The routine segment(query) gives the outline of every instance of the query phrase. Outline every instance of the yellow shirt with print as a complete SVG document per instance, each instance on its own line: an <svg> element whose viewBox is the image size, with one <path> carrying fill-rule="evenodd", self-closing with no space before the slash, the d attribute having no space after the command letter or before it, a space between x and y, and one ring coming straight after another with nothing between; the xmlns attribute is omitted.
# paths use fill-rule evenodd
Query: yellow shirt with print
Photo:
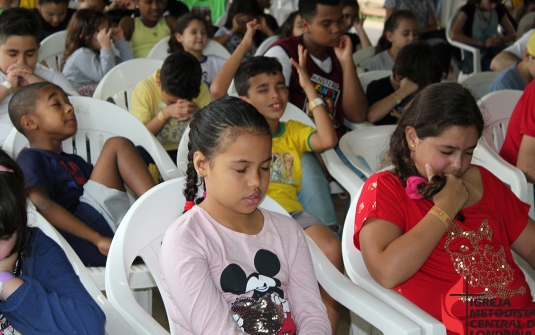
<svg viewBox="0 0 535 335"><path fill-rule="evenodd" d="M161 110L167 106L163 101L160 87L157 84L156 80L160 74L160 70L157 70L153 75L140 81L134 88L131 101L130 112L140 120L144 124L153 119ZM171 117L156 137L163 146L165 150L177 150L182 135L189 124L189 120L180 122ZM210 102L210 94L207 85L201 81L200 94L192 100L200 109Z"/></svg>
<svg viewBox="0 0 535 335"><path fill-rule="evenodd" d="M310 146L310 137L317 130L296 121L291 120L287 122L280 122L280 132L272 137L272 158L270 174L270 183L268 189L267 194L283 207L286 211L291 212L304 209L298 199L298 194L301 190L302 170L300 160L304 153L312 150Z"/></svg>

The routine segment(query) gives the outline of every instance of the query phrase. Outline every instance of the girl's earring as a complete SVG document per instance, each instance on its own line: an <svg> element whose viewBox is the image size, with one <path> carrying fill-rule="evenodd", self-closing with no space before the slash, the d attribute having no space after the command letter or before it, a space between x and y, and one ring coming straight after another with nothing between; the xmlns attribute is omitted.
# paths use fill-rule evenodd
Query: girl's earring
<svg viewBox="0 0 535 335"><path fill-rule="evenodd" d="M415 144L413 142L410 146L411 149L414 149L415 148Z"/></svg>

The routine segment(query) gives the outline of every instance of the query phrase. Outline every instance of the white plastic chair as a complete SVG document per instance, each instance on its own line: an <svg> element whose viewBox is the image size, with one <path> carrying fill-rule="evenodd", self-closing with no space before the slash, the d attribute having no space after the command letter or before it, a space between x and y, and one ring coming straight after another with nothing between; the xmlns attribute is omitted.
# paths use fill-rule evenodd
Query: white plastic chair
<svg viewBox="0 0 535 335"><path fill-rule="evenodd" d="M280 35L274 35L270 37L269 37L260 44L255 53L254 56L262 56L269 47L275 42L279 39L280 39Z"/></svg>
<svg viewBox="0 0 535 335"><path fill-rule="evenodd" d="M112 98L116 105L128 111L129 109L132 93L138 82L150 76L163 66L163 61L156 59L137 58L120 63L111 69L102 79L95 90L93 98L105 100Z"/></svg>
<svg viewBox="0 0 535 335"><path fill-rule="evenodd" d="M482 97L478 103L482 112L488 120L489 126L483 133L484 138L494 151L499 152L503 144L509 120L515 107L523 92L518 90L502 90L498 91L492 92Z"/></svg>
<svg viewBox="0 0 535 335"><path fill-rule="evenodd" d="M355 64L355 66L364 70L367 68L375 54L375 47L371 46L369 47L363 48L357 51L353 54L353 60Z"/></svg>
<svg viewBox="0 0 535 335"><path fill-rule="evenodd" d="M452 27L458 16L458 12L449 19L446 29L446 36L448 43L452 45L461 49L462 59L464 60L467 56L467 52L471 52L473 60L473 73L477 73L481 72L480 50L476 47L452 40L450 36ZM458 81L462 81L463 78L467 76L467 74L463 74L460 70Z"/></svg>
<svg viewBox="0 0 535 335"><path fill-rule="evenodd" d="M203 54L206 55L215 55L220 57L226 60L230 57L230 53L229 52L225 47L214 40L210 38L207 44L203 50Z"/></svg>
<svg viewBox="0 0 535 335"><path fill-rule="evenodd" d="M517 33L517 39L521 38L524 34L532 28L535 20L535 12L531 12L529 13L528 13L523 16L518 24Z"/></svg>
<svg viewBox="0 0 535 335"><path fill-rule="evenodd" d="M28 201L28 222L29 226L38 228L54 241L62 248L73 267L75 272L79 277L85 288L106 315L106 321L105 328L106 334L113 335L125 335L134 333L122 317L102 293L101 290L88 272L79 258L72 248L55 228L38 213L32 203Z"/></svg>
<svg viewBox="0 0 535 335"><path fill-rule="evenodd" d="M42 41L40 47L38 51L38 62L40 63L44 61L50 69L51 68L60 71L60 66L63 56L65 49L65 44L67 35L67 31L63 30L55 33L49 36Z"/></svg>
<svg viewBox="0 0 535 335"><path fill-rule="evenodd" d="M467 77L459 83L471 90L474 96L477 100L489 93L489 89L492 82L497 76L500 72L488 71L484 71L486 72L475 73Z"/></svg>
<svg viewBox="0 0 535 335"><path fill-rule="evenodd" d="M161 294L165 296L158 265L158 256L165 231L182 213L182 208L185 201L181 191L184 186L185 180L181 178L160 184L146 193L134 204L126 215L118 229L108 255L108 262L106 270L106 285L108 298L125 320L130 324L137 334L169 334L136 303L128 286L126 277L128 268L137 255L142 258L152 272ZM419 328L400 314L376 299L343 276L327 259L311 239L307 237L318 281L332 297L351 310L381 329L386 334L419 334ZM288 215L283 208L267 196L262 203L260 207ZM173 322L168 316L171 334L175 334ZM149 221L151 226L150 230L145 229Z"/></svg>
<svg viewBox="0 0 535 335"><path fill-rule="evenodd" d="M165 59L169 53L168 52L170 36L168 36L157 42L149 52L146 57L146 58L151 59L166 60Z"/></svg>
<svg viewBox="0 0 535 335"><path fill-rule="evenodd" d="M384 125L355 130L347 133L340 139L339 145L342 152L353 165L367 177L379 170L382 156L384 152L388 149L390 136L396 127L395 125ZM365 161L364 163L361 159Z"/></svg>

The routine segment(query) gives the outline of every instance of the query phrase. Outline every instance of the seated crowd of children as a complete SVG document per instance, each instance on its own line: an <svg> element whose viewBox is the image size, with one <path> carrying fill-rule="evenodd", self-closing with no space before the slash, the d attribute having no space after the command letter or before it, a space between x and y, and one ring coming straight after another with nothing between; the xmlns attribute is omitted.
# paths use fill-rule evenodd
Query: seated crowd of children
<svg viewBox="0 0 535 335"><path fill-rule="evenodd" d="M30 144L13 158L0 149L0 327L14 334L55 333L103 334L106 316L82 286L62 249L37 229L27 227L26 197L34 204L38 212L60 232L86 266L104 266L115 232L130 206L127 188L138 198L155 186L150 154L124 137L108 138L93 165L76 154L64 153L62 142L78 132L78 122L69 96L91 96L106 74L120 62L146 57L157 42L169 37L168 54L160 69L135 84L128 110L148 129L186 177L184 213L171 225L163 240L159 262L172 329L181 334L265 334L336 334L341 306L317 283L304 231L342 274L341 228L330 193L331 178L320 154L332 148L357 178L366 179L349 161L337 144L347 130L345 123L398 124L386 159L395 169L369 177L357 217L355 241L372 276L383 286L395 288L438 319L438 301L426 302L416 290L430 263L443 260L450 251L444 234L460 234L467 227L462 212L473 213L480 198L488 202L488 186L503 193L504 200L518 210L516 226L509 228L495 212L489 220L496 229L510 229L496 245L507 250L502 262L517 282L506 284L518 291L526 288L509 256L512 249L535 265L529 240L535 232L535 223L524 214L525 206L484 170L471 167L470 158L485 125L470 93L455 83L439 84L450 72L450 61L456 53L438 28L431 2L416 6L409 1L387 0L384 30L367 71L391 70L393 74L361 86L352 54L372 45L363 27L365 19L356 0L299 0L298 8L279 26L273 16L263 13L271 2L262 0L233 0L222 27L214 27L216 6L212 12L174 0L83 0L78 10L70 9L68 0L38 0L32 10L0 2L0 144L0 148L15 128ZM481 48L483 70L499 65L501 71L491 89L530 89L535 72L535 32L529 31L516 64L502 50L513 38L515 23L507 9L496 0L467 0L454 21L451 38ZM57 71L37 61L40 43L50 35L66 30L65 50ZM433 270L443 294L461 273L441 265ZM315 124L315 128L294 120L280 121L290 103L306 114ZM231 53L228 59L203 53L211 37ZM258 207L267 194L290 214L289 218ZM418 188L421 198L404 199L408 178L425 178ZM254 53L268 37L280 36L260 57ZM416 220L404 218L406 206L422 211ZM467 73L474 67L465 56L458 68ZM515 143L520 163L526 149ZM479 216L466 222L480 225ZM520 129L520 140L531 132ZM419 242L417 231L430 242ZM38 314L30 306L45 306ZM535 120L518 112L518 119ZM453 313L463 321L459 306ZM488 295L492 298L508 298L502 294ZM519 298L517 306L530 305ZM389 263L396 273L381 266ZM433 287L421 285L427 293Z"/></svg>

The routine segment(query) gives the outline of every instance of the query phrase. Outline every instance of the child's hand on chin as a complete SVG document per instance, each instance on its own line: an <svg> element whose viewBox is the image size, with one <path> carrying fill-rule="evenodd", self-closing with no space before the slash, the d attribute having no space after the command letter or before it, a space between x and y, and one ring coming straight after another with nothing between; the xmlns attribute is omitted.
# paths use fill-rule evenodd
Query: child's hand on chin
<svg viewBox="0 0 535 335"><path fill-rule="evenodd" d="M5 271L9 271L7 272L12 273L14 269L16 261L17 260L19 255L18 252L14 252L13 254L1 260L0 261L0 272Z"/></svg>

